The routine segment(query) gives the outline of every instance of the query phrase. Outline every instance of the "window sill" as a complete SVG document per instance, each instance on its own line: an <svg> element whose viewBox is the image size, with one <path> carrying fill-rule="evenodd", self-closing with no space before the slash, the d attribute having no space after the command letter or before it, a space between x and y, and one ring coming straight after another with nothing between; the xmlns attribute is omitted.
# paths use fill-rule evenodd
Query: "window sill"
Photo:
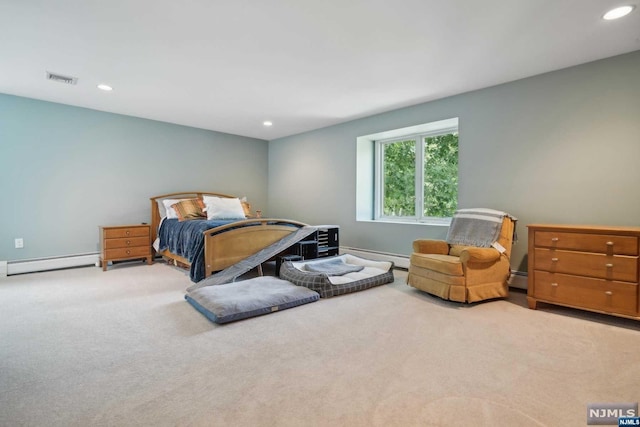
<svg viewBox="0 0 640 427"><path fill-rule="evenodd" d="M377 219L375 220L371 219L365 220L361 219L357 219L356 222L367 222L371 223L392 224L412 225L427 226L433 226L450 227L450 220L436 221L431 221L427 220L423 221L414 220L386 219Z"/></svg>

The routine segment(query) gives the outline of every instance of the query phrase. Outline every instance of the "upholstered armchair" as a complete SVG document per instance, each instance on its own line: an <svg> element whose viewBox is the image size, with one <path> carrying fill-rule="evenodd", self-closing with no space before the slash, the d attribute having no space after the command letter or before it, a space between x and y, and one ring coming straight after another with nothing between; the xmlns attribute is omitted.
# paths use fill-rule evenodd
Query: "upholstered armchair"
<svg viewBox="0 0 640 427"><path fill-rule="evenodd" d="M418 239L413 242L413 252L411 256L407 284L418 289L448 300L468 303L508 296L508 279L510 275L510 258L514 235L516 219L507 214L502 217L502 225L497 224L495 229L498 244L488 247L481 247L457 244L451 244L446 241Z"/></svg>

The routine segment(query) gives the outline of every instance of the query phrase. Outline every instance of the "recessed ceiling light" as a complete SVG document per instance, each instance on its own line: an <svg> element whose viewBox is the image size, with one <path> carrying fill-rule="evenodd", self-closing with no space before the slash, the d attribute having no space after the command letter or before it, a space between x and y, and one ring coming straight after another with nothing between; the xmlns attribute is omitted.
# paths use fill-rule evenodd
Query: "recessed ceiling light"
<svg viewBox="0 0 640 427"><path fill-rule="evenodd" d="M264 121L263 124L264 126L268 127L273 125L274 124L270 121Z"/></svg>
<svg viewBox="0 0 640 427"><path fill-rule="evenodd" d="M105 91L111 91L114 89L110 86L105 84L99 84L97 87L102 90Z"/></svg>
<svg viewBox="0 0 640 427"><path fill-rule="evenodd" d="M635 6L626 5L628 6L623 6L615 8L609 11L603 15L603 19L608 20L612 20L617 19L623 17L627 15L633 11L634 7Z"/></svg>

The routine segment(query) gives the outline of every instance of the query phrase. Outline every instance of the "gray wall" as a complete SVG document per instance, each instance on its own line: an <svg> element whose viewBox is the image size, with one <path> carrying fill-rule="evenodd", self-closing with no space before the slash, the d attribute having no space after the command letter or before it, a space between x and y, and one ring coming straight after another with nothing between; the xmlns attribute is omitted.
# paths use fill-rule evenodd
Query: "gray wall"
<svg viewBox="0 0 640 427"><path fill-rule="evenodd" d="M313 224L340 224L342 245L409 255L412 240L418 237L444 238L447 228L419 225L355 222L356 137L452 117L460 117L460 207L486 206L507 211L519 217L519 242L514 249L512 268L526 271L526 223L584 223L618 225L640 225L640 167L640 51L637 52L349 122L323 129L270 142L0 94L0 189L3 197L0 212L0 260L15 260L96 252L98 248L98 225L148 222L150 196L176 191L193 190L216 191L248 196L254 207L263 209L268 216L293 218ZM24 237L25 249L13 249L13 238Z"/></svg>
<svg viewBox="0 0 640 427"><path fill-rule="evenodd" d="M393 224L356 222L355 188L356 138L363 135L459 116L460 151L459 158L459 207L487 207L507 211L518 217L519 243L513 248L512 269L526 271L527 223L564 223L622 225L640 226L640 50L632 53L349 122L315 131L269 142L269 209L272 214L317 224L337 224L341 226L341 245L400 254L410 254L412 240L419 237L444 238L447 228L412 224Z"/></svg>
<svg viewBox="0 0 640 427"><path fill-rule="evenodd" d="M265 141L41 101L0 94L0 215L0 260L17 260L98 252L98 226L150 222L150 197L177 191L213 191L247 197L255 208L266 209L268 143ZM14 240L17 236L24 239L25 249L14 249Z"/></svg>

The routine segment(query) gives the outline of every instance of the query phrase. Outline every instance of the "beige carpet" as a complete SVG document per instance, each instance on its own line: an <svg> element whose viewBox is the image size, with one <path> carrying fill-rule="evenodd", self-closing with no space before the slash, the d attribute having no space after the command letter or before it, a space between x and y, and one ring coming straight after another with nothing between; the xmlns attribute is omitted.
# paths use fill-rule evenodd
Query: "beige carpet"
<svg viewBox="0 0 640 427"><path fill-rule="evenodd" d="M640 322L548 306L536 311L528 310L523 292L513 292L509 299L467 306L443 301L404 285L405 273L396 271L396 283L222 326L211 323L183 300L184 290L190 283L184 271L159 263L149 266L137 264L119 264L104 273L97 267L13 276L0 281L0 426L396 426L585 426L588 402L637 402L640 398Z"/></svg>

